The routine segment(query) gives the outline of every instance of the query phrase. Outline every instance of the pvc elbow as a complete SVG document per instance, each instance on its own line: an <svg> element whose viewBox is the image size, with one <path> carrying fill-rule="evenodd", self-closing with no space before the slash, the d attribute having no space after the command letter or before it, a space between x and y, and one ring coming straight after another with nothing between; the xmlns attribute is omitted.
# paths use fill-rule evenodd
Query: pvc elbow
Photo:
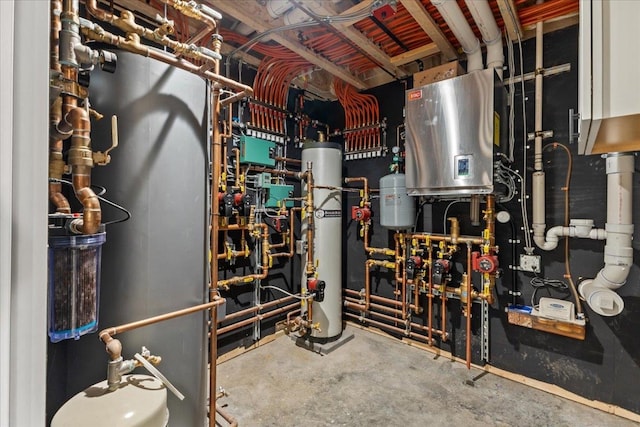
<svg viewBox="0 0 640 427"><path fill-rule="evenodd" d="M624 285L628 276L630 270L630 266L618 265L606 265L597 275L595 279L589 279L580 283L578 290L580 294L591 308L597 313L603 316L614 316L620 314L624 308L624 301L614 290Z"/></svg>
<svg viewBox="0 0 640 427"><path fill-rule="evenodd" d="M546 238L544 232L546 224L533 224L534 234L533 238L536 245L541 249L546 251L550 251L555 249L558 245L559 237L563 235L563 228L565 227L559 226L553 227L547 231Z"/></svg>

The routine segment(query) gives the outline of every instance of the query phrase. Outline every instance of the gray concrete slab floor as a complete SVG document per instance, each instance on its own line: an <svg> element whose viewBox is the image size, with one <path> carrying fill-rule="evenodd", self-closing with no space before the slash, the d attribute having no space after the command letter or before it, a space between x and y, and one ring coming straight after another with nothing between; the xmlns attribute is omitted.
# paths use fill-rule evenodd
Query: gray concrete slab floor
<svg viewBox="0 0 640 427"><path fill-rule="evenodd" d="M355 334L355 338L330 354L323 356L299 347L289 338L284 336L218 366L218 384L228 392L228 396L219 399L219 403L238 420L241 427L286 426L465 426L605 426L609 427L638 426L634 422L573 402L491 374L480 376L471 386L466 383L483 373L473 367L469 372L464 365L376 334L348 326L348 331Z"/></svg>

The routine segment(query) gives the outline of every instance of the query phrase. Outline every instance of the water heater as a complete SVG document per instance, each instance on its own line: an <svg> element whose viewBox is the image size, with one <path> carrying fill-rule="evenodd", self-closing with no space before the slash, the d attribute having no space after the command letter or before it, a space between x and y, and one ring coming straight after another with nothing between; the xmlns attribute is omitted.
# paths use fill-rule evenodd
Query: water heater
<svg viewBox="0 0 640 427"><path fill-rule="evenodd" d="M494 166L495 154L507 150L503 140L506 135L505 91L493 68L450 79L406 91L406 182L408 195L438 195L489 194L494 191Z"/></svg>
<svg viewBox="0 0 640 427"><path fill-rule="evenodd" d="M328 142L311 142L303 144L302 155L302 172L306 171L308 162L310 162L314 180L314 196L313 242L306 242L306 232L310 221L302 219L301 234L305 246L313 245L314 264L317 265L316 273L318 279L325 282L324 300L312 302L312 320L314 324L318 324L320 328L311 330L311 337L328 339L338 337L342 332L342 196L340 188L342 184L342 150L339 144ZM303 267L302 278L302 287L306 287L307 277ZM303 193L308 191L305 183ZM302 259L306 259L306 251Z"/></svg>

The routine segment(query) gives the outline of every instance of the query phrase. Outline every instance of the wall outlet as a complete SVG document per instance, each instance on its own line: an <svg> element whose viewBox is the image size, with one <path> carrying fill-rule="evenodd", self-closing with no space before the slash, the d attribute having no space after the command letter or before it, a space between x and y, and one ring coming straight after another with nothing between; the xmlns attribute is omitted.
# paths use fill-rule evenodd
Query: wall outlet
<svg viewBox="0 0 640 427"><path fill-rule="evenodd" d="M519 270L523 271L539 273L541 272L541 257L538 255L533 255L521 254L520 257Z"/></svg>

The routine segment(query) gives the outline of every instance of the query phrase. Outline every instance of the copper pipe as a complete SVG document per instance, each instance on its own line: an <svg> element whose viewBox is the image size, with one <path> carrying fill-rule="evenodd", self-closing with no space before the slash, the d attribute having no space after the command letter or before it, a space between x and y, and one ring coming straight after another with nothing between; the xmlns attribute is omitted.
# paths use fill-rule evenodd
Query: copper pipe
<svg viewBox="0 0 640 427"><path fill-rule="evenodd" d="M428 299L428 315L427 313L428 321L428 326L429 330L428 337L428 342L431 346L432 342L432 336L431 332L432 328L433 304L433 285L432 280L433 270L433 257L432 259L433 249L430 243L428 246L428 291L427 295Z"/></svg>
<svg viewBox="0 0 640 427"><path fill-rule="evenodd" d="M267 277L269 269L270 247L268 240L269 236L268 231L268 226L264 223L260 223L258 224L249 224L248 228L251 232L255 227L262 228L263 231L261 235L263 241L262 246L262 273L258 274L252 274L244 276L237 276L229 279L219 280L215 282L218 288L228 289L230 285L246 283L250 283L256 280L261 280ZM212 264L215 259L217 267L217 257L212 257ZM228 228L232 229L233 225L229 225ZM217 278L217 271L216 273L216 280ZM216 239L215 238L217 244L217 237Z"/></svg>
<svg viewBox="0 0 640 427"><path fill-rule="evenodd" d="M372 325L377 327L386 329L396 333L400 335L406 335L405 330L396 327L380 322L367 318L344 312L346 317L351 318L360 322L366 322Z"/></svg>
<svg viewBox="0 0 640 427"><path fill-rule="evenodd" d="M289 252L283 252L272 254L271 255L272 258L283 257L289 258L293 258L295 251L295 238L294 234L295 222L295 216L294 212L301 209L292 208L289 217L290 217L289 234L288 238L289 242ZM273 248L275 245L270 246Z"/></svg>
<svg viewBox="0 0 640 427"><path fill-rule="evenodd" d="M262 310L270 308L279 304L289 302L295 298L292 296L288 296L272 301L265 303L259 303L252 307L235 312L227 315L222 321L228 321L233 320L248 314L252 314Z"/></svg>
<svg viewBox="0 0 640 427"><path fill-rule="evenodd" d="M282 161L287 163L300 164L302 163L302 161L298 159L295 159L286 157L282 157L276 156L275 159L277 161Z"/></svg>
<svg viewBox="0 0 640 427"><path fill-rule="evenodd" d="M71 123L73 131L68 158L72 174L73 187L77 198L83 206L83 217L72 221L72 228L84 234L93 234L98 231L101 221L101 211L99 199L91 188L91 170L93 163L90 134L91 127L88 112L83 108L77 106L77 101L69 95L64 104L72 107L66 117L65 122Z"/></svg>
<svg viewBox="0 0 640 427"><path fill-rule="evenodd" d="M210 245L210 254L217 254L219 250L218 229L219 223L219 203L218 194L220 186L220 174L222 150L222 146L218 121L220 114L220 89L217 84L213 84L211 98L212 130L210 154L212 163L211 203L210 222L211 226ZM209 347L210 362L209 369L209 423L215 426L215 421L217 393L217 341L218 337L217 324L217 309L212 308ZM218 270L219 264L216 256L212 256L210 264L210 281L209 285L211 297L215 301L221 299L217 289L219 274ZM221 45L220 39L214 39L213 49L216 53L220 53ZM214 75L218 75L220 71L219 61L214 62Z"/></svg>
<svg viewBox="0 0 640 427"><path fill-rule="evenodd" d="M449 243L453 243L450 235L435 234L427 233L409 233L405 236L409 239L412 239L438 242L443 241ZM477 245L481 245L483 243L483 239L481 237L477 237L460 235L457 239L457 243L469 243Z"/></svg>
<svg viewBox="0 0 640 427"><path fill-rule="evenodd" d="M304 179L301 177L302 173L300 172L291 171L285 170L279 170L270 168L262 167L250 166L250 170L257 172L267 172L277 176L278 175L282 176L293 177L301 179Z"/></svg>
<svg viewBox="0 0 640 427"><path fill-rule="evenodd" d="M49 168L49 178L60 180L64 174L65 168L65 163L62 156L63 144L59 134L55 130L62 119L62 99L59 95L50 107L50 126L51 130L50 135ZM61 73L62 69L59 60L60 31L62 30L60 15L62 11L62 5L60 0L51 0L50 35L50 69L54 72ZM70 205L66 197L62 193L62 184L58 182L49 182L49 199L60 213L71 213Z"/></svg>
<svg viewBox="0 0 640 427"><path fill-rule="evenodd" d="M395 256L395 250L388 248L377 248L369 246L369 224L365 223L363 226L363 236L364 248L367 253L371 255L378 254L388 256Z"/></svg>
<svg viewBox="0 0 640 427"><path fill-rule="evenodd" d="M238 421L218 405L216 405L216 412L224 419L229 423L229 427L237 427L238 425Z"/></svg>
<svg viewBox="0 0 640 427"><path fill-rule="evenodd" d="M371 298L372 300L370 281L371 283L370 273L371 267L375 266L382 267L386 268L390 270L396 270L397 265L395 262L379 260L371 259L367 259L365 262L365 307L367 311L370 306Z"/></svg>
<svg viewBox="0 0 640 427"><path fill-rule="evenodd" d="M486 223L486 227L488 235L489 242L488 243L492 251L495 245L495 195L487 195L486 200L486 209L484 213L484 219Z"/></svg>
<svg viewBox="0 0 640 427"><path fill-rule="evenodd" d="M216 307L226 302L223 298L219 298L214 301L186 308L136 321L116 326L106 328L100 331L98 335L101 340L106 343L116 335L153 324L205 310L213 309L215 311Z"/></svg>
<svg viewBox="0 0 640 427"><path fill-rule="evenodd" d="M344 306L352 310L363 312L381 317L382 313L378 313L374 310L380 310L395 315L401 315L401 310L396 309L382 305L371 303L371 307L370 310L365 310L364 305L354 299L349 297L345 297L345 302ZM442 336L443 332L440 330L436 329L413 322L409 322L412 328L415 328ZM395 322L399 322L399 319L386 316L387 320Z"/></svg>
<svg viewBox="0 0 640 427"><path fill-rule="evenodd" d="M224 327L219 329L218 331L220 335L227 333L252 324L260 321L278 315L298 307L301 305L297 302L292 304L269 311L263 314L259 314L243 320Z"/></svg>
<svg viewBox="0 0 640 427"><path fill-rule="evenodd" d="M371 293L369 297L371 301L374 301L399 307L401 306L401 302L397 301L393 299L387 298L372 294ZM345 288L344 291L347 294L358 297L362 297L361 291L352 290L352 289ZM411 303L410 307L412 310L415 306Z"/></svg>
<svg viewBox="0 0 640 427"><path fill-rule="evenodd" d="M136 34L152 42L160 44L171 49L179 55L188 57L195 60L204 62L208 66L213 67L218 60L202 53L198 50L193 49L191 44L181 43L167 37L167 33L171 34L173 31L173 27L161 27L155 30L150 29L140 25L135 22L135 16L132 11L127 10L123 10L119 16L99 9L97 5L97 0L86 0L85 4L88 12L93 16L100 20L110 23L129 35ZM209 32L215 29L215 21L209 18L208 21L213 23ZM194 14L194 18L198 19L197 14ZM168 3L166 0L161 1Z"/></svg>
<svg viewBox="0 0 640 427"><path fill-rule="evenodd" d="M314 199L313 195L314 191L314 181L311 162L307 162L307 170L301 174L302 178L306 179L306 200L305 204L306 214L306 227L307 249L307 260L305 270L307 277L311 276L315 273L314 256L314 227L315 229L314 220Z"/></svg>
<svg viewBox="0 0 640 427"><path fill-rule="evenodd" d="M467 295L466 296L466 363L467 369L470 369L471 363L471 331L472 301L471 296L472 286L471 282L472 280L471 276L472 272L471 257L472 253L470 244L467 244L467 268L466 283L465 283Z"/></svg>
<svg viewBox="0 0 640 427"><path fill-rule="evenodd" d="M235 95L221 101L221 107L253 94L253 90L251 87L238 83L233 80L220 75L218 73L200 69L197 65L177 57L175 55L152 48L141 44L138 36L134 34L126 39L106 31L97 25L93 29L82 27L82 33L89 39L106 43L116 46L128 51L155 59L167 64L200 76L211 81L240 92Z"/></svg>
<svg viewBox="0 0 640 427"><path fill-rule="evenodd" d="M446 280L441 287L442 287L443 291L440 296L441 300L441 326L443 333L443 340L446 340L446 314L447 312L446 307L446 303L447 299L445 287L446 283Z"/></svg>

